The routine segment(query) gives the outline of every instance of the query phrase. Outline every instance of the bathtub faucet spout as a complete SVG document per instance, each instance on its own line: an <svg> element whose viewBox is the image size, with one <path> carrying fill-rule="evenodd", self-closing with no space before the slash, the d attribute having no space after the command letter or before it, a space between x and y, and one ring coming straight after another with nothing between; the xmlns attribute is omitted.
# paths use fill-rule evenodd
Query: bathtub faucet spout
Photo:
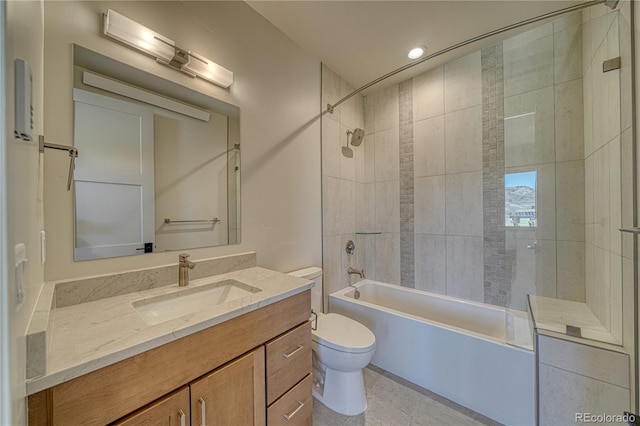
<svg viewBox="0 0 640 426"><path fill-rule="evenodd" d="M360 269L355 269L351 267L349 267L347 271L348 274L351 275L353 274L361 276L360 277L360 278L365 279L364 269L358 270Z"/></svg>

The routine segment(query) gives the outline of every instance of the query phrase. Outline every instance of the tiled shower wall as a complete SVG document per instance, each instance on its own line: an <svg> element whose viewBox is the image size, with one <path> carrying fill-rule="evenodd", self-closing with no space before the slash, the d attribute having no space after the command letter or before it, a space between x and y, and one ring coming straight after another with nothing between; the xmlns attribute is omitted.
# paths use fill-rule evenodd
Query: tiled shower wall
<svg viewBox="0 0 640 426"><path fill-rule="evenodd" d="M611 300L621 300L610 282L620 283L621 268L611 262L625 262L613 231L618 224L609 218L620 215L619 169L611 161L611 152L630 158L631 133L601 129L601 123L614 120L613 115L603 120L601 114L615 114L615 82L608 75L588 73L591 65L614 53L618 12L586 12L569 15L429 71L404 82L372 92L364 97L365 142L354 150L354 174L332 166L325 166L328 155L341 156L336 145L332 154L323 153L324 258L326 294L347 284L349 278L343 273L349 265L364 268L369 278L467 299L525 310L527 293L588 303L604 324L611 325ZM537 226L533 228L504 228L504 173L537 171ZM334 93L346 84L325 68L333 76L323 81L323 95L332 83ZM351 258L344 254L344 242L355 237L357 257ZM341 115L323 116L332 121L334 140L342 136L349 123L341 123L341 135L334 129ZM596 244L597 227L607 227L607 237L608 247ZM605 167L594 186L595 158ZM606 206L606 217L594 218L594 211ZM606 146L609 151L608 162L603 158ZM334 223L342 223L341 229L335 229Z"/></svg>
<svg viewBox="0 0 640 426"><path fill-rule="evenodd" d="M342 148L347 144L347 131L352 131L356 128L363 128L363 100L361 96L356 96L335 109L333 114L327 113L322 116L322 170L323 224L323 263L324 309L327 310L327 295L347 285L350 278L347 274L348 267L361 268L364 261L364 246L358 243L356 233L358 218L362 217L364 190L364 146L353 147L353 158L348 158L342 155ZM350 85L323 64L322 69L322 111L326 110L327 103L334 103L353 90ZM348 240L356 242L356 253L352 256L346 254L345 247Z"/></svg>
<svg viewBox="0 0 640 426"><path fill-rule="evenodd" d="M365 96L365 205L367 229L382 233L365 237L376 241L367 246L365 261L372 277L378 280L473 300L525 310L527 293L584 301L584 182L582 138L581 14L576 14L545 25L427 72L401 84L383 89ZM529 229L509 229L504 227L504 174L532 170L538 173L538 227Z"/></svg>
<svg viewBox="0 0 640 426"><path fill-rule="evenodd" d="M632 240L630 235L624 235L625 248L623 245L623 235L617 230L623 225L623 212L634 211L625 206L633 199L631 188L631 164L624 160L632 158L631 111L621 94L630 91L630 81L625 83L623 79L631 77L628 68L603 73L602 64L605 60L621 56L622 62L628 64L630 60L629 18L629 4L625 2L620 8L620 12L610 12L605 8L589 8L583 14L583 65L582 72L584 80L584 135L586 225L586 303L602 323L618 340L622 341L622 280L624 253L628 261L632 261ZM626 176L623 195L622 175ZM625 222L630 223L632 219L627 215ZM627 88L621 91L621 83Z"/></svg>

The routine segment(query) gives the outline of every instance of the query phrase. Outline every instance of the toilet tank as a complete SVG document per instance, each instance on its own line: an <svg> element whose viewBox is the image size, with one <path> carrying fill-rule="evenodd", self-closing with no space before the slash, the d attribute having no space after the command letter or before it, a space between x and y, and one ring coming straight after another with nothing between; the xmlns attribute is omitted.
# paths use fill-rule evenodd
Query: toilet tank
<svg viewBox="0 0 640 426"><path fill-rule="evenodd" d="M319 313L323 313L322 304L323 300L322 293L322 269L318 267L310 267L302 269L293 271L287 274L298 277L307 279L315 282L315 286L311 290L311 305L314 312Z"/></svg>

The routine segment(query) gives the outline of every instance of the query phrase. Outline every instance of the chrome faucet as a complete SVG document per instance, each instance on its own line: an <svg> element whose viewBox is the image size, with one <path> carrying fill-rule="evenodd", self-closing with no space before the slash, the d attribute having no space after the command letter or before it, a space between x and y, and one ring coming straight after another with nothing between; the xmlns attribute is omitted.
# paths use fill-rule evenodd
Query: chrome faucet
<svg viewBox="0 0 640 426"><path fill-rule="evenodd" d="M349 267L347 271L348 275L356 274L354 275L359 275L361 279L365 279L364 269L359 270L351 267ZM351 284L348 284L348 286L353 288L354 290L354 296L355 300L360 298L360 293L358 289L358 288Z"/></svg>
<svg viewBox="0 0 640 426"><path fill-rule="evenodd" d="M181 287L188 286L189 282L189 269L193 269L196 265L195 263L188 260L190 256L189 254L179 254L179 286Z"/></svg>
<svg viewBox="0 0 640 426"><path fill-rule="evenodd" d="M360 269L355 269L351 267L349 267L347 271L348 274L351 275L353 274L361 276L360 277L360 278L365 279L364 269L358 270Z"/></svg>

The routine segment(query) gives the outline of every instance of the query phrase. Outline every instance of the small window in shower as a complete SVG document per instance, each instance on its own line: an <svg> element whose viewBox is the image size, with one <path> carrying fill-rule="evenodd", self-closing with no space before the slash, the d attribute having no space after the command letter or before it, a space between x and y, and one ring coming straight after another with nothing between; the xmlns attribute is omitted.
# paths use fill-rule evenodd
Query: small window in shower
<svg viewBox="0 0 640 426"><path fill-rule="evenodd" d="M537 171L535 171L505 174L505 226L510 227L535 227L537 223L536 206L536 195Z"/></svg>

